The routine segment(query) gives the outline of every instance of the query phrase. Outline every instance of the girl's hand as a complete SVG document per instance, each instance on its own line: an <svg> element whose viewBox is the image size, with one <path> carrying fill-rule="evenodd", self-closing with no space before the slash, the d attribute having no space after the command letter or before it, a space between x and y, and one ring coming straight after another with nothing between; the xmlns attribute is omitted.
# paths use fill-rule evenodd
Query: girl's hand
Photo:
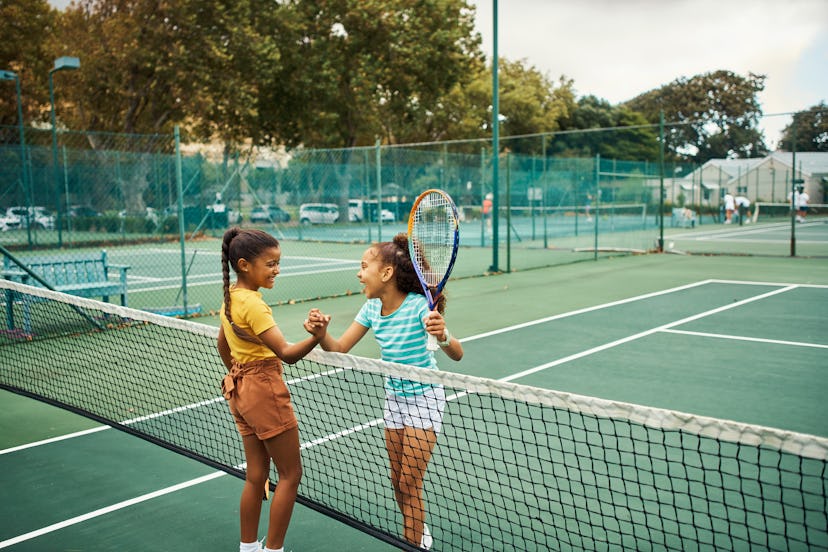
<svg viewBox="0 0 828 552"><path fill-rule="evenodd" d="M438 311L435 310L430 312L425 319L425 325L427 333L437 336L438 341L442 341L444 337L444 332L446 327L444 318L442 316Z"/></svg>
<svg viewBox="0 0 828 552"><path fill-rule="evenodd" d="M308 318L306 318L303 324L306 331L315 336L321 338L326 334L328 325L331 319L330 315L325 315L318 308L314 308L309 311Z"/></svg>

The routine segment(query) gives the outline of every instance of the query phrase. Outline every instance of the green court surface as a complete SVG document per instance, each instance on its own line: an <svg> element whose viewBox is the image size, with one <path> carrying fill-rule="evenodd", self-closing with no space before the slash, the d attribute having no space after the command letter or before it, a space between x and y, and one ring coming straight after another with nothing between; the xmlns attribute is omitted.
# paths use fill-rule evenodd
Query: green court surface
<svg viewBox="0 0 828 552"><path fill-rule="evenodd" d="M449 283L447 318L452 333L463 340L466 355L459 364L440 357L441 369L567 392L828 437L827 367L828 353L828 258L646 255L601 260L494 276L460 278ZM12 550L233 550L237 548L239 480L194 461L62 410L1 390L4 408L0 420L0 547ZM285 550L391 550L390 546L302 506L296 506ZM303 337L301 322L312 305L333 316L330 331L337 336L349 325L364 299L354 287L354 295L275 307L274 315L290 341ZM370 336L352 352L367 357L377 357L376 346ZM263 291L270 304L281 303L279 278L274 289ZM432 473L436 479L446 469L437 456ZM216 326L217 318L205 315L197 321ZM447 550L436 540L434 550ZM449 430L443 439L458 438Z"/></svg>

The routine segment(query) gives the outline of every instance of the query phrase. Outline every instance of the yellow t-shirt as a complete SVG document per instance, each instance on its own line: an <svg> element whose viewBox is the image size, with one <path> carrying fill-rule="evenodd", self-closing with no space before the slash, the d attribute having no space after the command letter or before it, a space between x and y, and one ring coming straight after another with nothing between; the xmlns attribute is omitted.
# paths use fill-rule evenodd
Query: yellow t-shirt
<svg viewBox="0 0 828 552"><path fill-rule="evenodd" d="M231 311L234 324L252 336L256 336L276 325L273 316L271 307L264 302L261 292L238 288L232 286L230 290L231 300ZM220 312L221 323L233 358L242 363L275 357L275 353L265 345L249 342L237 336L226 317L224 304L223 303Z"/></svg>

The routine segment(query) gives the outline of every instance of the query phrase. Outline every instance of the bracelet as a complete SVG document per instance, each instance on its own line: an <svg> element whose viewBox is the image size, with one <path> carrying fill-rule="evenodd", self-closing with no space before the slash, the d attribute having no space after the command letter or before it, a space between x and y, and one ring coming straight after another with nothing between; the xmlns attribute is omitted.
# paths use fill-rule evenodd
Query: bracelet
<svg viewBox="0 0 828 552"><path fill-rule="evenodd" d="M446 347L446 346L450 345L451 339L452 337L450 333L447 328L444 328L444 332L443 335L444 339L443 340L438 342L438 345L442 347Z"/></svg>

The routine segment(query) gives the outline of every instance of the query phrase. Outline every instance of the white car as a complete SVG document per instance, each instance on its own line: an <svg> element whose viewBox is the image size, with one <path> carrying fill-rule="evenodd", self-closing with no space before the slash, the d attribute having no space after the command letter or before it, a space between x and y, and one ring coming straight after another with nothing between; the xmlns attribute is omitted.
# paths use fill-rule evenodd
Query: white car
<svg viewBox="0 0 828 552"><path fill-rule="evenodd" d="M396 218L394 214L394 213L387 209L382 209L381 214L381 221L384 222L395 222Z"/></svg>
<svg viewBox="0 0 828 552"><path fill-rule="evenodd" d="M3 215L5 216L0 216L0 231L5 232L5 231L14 230L21 228L21 220L17 217L10 217Z"/></svg>
<svg viewBox="0 0 828 552"><path fill-rule="evenodd" d="M351 199L349 202L349 222L363 222L365 210L370 209L372 213L376 213L377 200L371 200ZM396 218L393 212L387 209L381 209L381 222L395 222ZM375 214L371 217L371 218L375 218Z"/></svg>
<svg viewBox="0 0 828 552"><path fill-rule="evenodd" d="M339 208L337 204L329 203L309 203L300 205L299 214L299 219L301 224L331 224L337 222L339 218Z"/></svg>
<svg viewBox="0 0 828 552"><path fill-rule="evenodd" d="M15 206L7 209L5 216L5 221L4 226L11 226L14 228L26 228L30 223L32 228L41 229L55 229L55 217L48 212L44 207L38 206L33 207Z"/></svg>

